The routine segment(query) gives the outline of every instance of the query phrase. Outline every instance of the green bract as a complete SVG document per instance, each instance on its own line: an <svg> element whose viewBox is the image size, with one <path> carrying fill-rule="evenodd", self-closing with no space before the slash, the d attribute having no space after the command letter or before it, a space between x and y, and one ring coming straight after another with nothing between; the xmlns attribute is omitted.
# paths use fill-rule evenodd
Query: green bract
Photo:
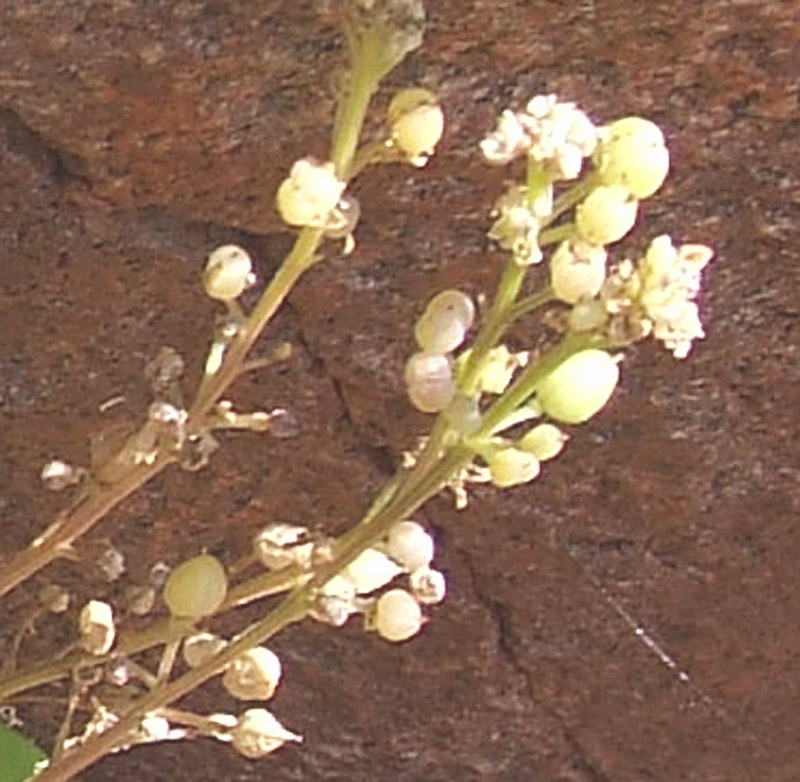
<svg viewBox="0 0 800 782"><path fill-rule="evenodd" d="M543 423L536 426L526 433L517 443L517 447L533 455L542 462L553 458L561 452L568 438L564 433L552 424Z"/></svg>
<svg viewBox="0 0 800 782"><path fill-rule="evenodd" d="M608 401L618 381L619 375L619 368L616 360L603 350L587 349L571 356L539 383L536 389L536 398L543 411L552 418L563 423L574 424L583 423L599 411Z"/></svg>
<svg viewBox="0 0 800 782"><path fill-rule="evenodd" d="M227 579L224 568L218 559L208 554L202 554L186 561L172 571L164 589L164 598L172 615L181 618L197 619L213 613L224 601L227 590Z"/></svg>
<svg viewBox="0 0 800 782"><path fill-rule="evenodd" d="M669 165L669 152L665 145L662 132L654 123L639 117L627 117L612 123L603 129L603 140L599 146L595 155L595 163L601 183L608 185L621 185L625 187L638 198L647 198L657 191L667 176Z"/></svg>

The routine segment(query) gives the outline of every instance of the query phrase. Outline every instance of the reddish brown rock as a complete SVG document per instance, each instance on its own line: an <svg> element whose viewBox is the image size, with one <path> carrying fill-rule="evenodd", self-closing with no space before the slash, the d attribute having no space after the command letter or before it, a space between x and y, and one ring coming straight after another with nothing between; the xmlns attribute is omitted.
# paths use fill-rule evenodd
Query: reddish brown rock
<svg viewBox="0 0 800 782"><path fill-rule="evenodd" d="M302 422L298 438L276 441L252 433L229 436L209 469L196 475L169 470L118 509L79 546L85 562L60 562L2 603L3 651L43 582L57 580L83 599L109 588L90 557L110 541L126 555L127 579L139 579L159 559L174 563L203 547L232 561L265 520L299 522L334 532L352 522L428 419L410 410L401 385L402 364L412 348L411 323L432 293L454 283L473 293L491 290L500 260L484 236L504 172L481 165L475 145L500 110L544 90L577 101L597 120L641 112L665 128L675 169L666 189L648 205L638 243L661 232L716 248L704 308L709 336L683 364L651 345L638 348L624 364L622 386L610 408L591 425L577 430L566 451L533 486L502 492L482 488L463 513L438 498L421 514L434 528L450 594L420 638L396 648L355 627L295 626L274 641L286 671L274 711L306 741L255 764L210 741L142 748L107 759L82 776L88 782L117 779L218 779L551 782L797 780L798 650L798 338L798 27L792 2L748 3L704 0L512 3L449 1L431 5L426 44L390 79L393 86L417 82L440 92L449 122L440 152L423 171L395 165L369 173L354 187L365 208L354 254L333 254L304 278L267 336L299 347L292 363L242 380L235 393L242 406L289 406ZM198 276L206 252L221 241L239 241L255 253L261 279L269 276L290 243L271 206L271 194L295 157L326 152L341 39L308 2L183 0L173 3L21 1L0 9L0 422L0 558L5 560L43 530L61 504L38 486L38 470L51 457L87 463L90 438L104 427L138 415L148 402L143 366L164 343L181 350L196 377L215 308L202 294ZM30 660L53 654L71 639L69 617L50 620L24 647ZM61 715L50 705L21 709L31 733L47 741ZM234 707L215 683L190 699L202 711ZM99 405L118 395L125 400L103 415Z"/></svg>

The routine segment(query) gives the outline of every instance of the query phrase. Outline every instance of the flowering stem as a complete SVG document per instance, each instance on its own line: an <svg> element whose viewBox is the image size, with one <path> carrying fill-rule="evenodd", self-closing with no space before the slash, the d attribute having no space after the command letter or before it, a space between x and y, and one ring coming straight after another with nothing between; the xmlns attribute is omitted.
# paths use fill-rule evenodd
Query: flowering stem
<svg viewBox="0 0 800 782"><path fill-rule="evenodd" d="M542 247L569 239L575 235L575 224L571 222L558 225L541 232L539 239L539 243Z"/></svg>
<svg viewBox="0 0 800 782"><path fill-rule="evenodd" d="M368 524L357 525L340 538L334 559L318 568L309 582L297 587L263 619L254 624L211 659L171 682L158 685L129 707L114 726L89 738L82 744L67 752L56 762L36 777L36 782L64 782L119 746L123 746L145 715L167 706L219 673L242 653L266 641L286 626L303 618L317 589L340 571L363 551L386 534L393 524L411 514L424 502L439 491L448 478L471 459L473 451L465 447L451 449L431 468L419 475L420 470L412 470L404 484L382 510L378 512Z"/></svg>
<svg viewBox="0 0 800 782"><path fill-rule="evenodd" d="M186 429L188 435L196 434L206 426L208 415L239 374L249 351L299 278L315 262L315 254L322 238L322 229L305 227L299 234L292 249L229 347L217 372L204 378L188 413ZM75 541L124 499L174 461L177 455L162 448L152 463L132 466L116 481L94 490L74 508L57 521L45 535L17 556L0 571L0 596L8 592L58 557ZM380 60L381 48L380 36L374 31L359 38L360 43L353 51L351 80L340 107L332 143L332 157L338 173L347 173L354 155L370 99L382 77L389 68Z"/></svg>
<svg viewBox="0 0 800 782"><path fill-rule="evenodd" d="M513 322L521 317L542 306L556 300L552 288L548 286L544 289L536 293L530 295L520 300L510 308L507 315L507 319L509 323Z"/></svg>
<svg viewBox="0 0 800 782"><path fill-rule="evenodd" d="M484 414L481 428L471 437L477 440L491 435L503 421L530 398L539 382L572 355L586 348L597 345L597 337L568 335L527 367L513 384Z"/></svg>
<svg viewBox="0 0 800 782"><path fill-rule="evenodd" d="M120 502L157 474L175 459L172 453L160 453L152 464L139 464L133 466L117 481L90 491L73 509L61 515L49 529L26 549L18 554L0 569L0 596L5 594L68 550L73 542L87 531L101 518L108 513Z"/></svg>
<svg viewBox="0 0 800 782"><path fill-rule="evenodd" d="M509 259L506 263L496 294L481 330L471 348L469 358L459 379L459 385L465 394L472 395L477 391L478 381L483 364L489 352L496 344L509 322L507 316L519 293L527 268Z"/></svg>

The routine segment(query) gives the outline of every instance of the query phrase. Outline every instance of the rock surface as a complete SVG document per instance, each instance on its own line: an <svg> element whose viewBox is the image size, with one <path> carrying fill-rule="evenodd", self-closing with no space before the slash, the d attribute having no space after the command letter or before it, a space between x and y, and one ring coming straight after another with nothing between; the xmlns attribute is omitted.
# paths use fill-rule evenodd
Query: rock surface
<svg viewBox="0 0 800 782"><path fill-rule="evenodd" d="M450 594L419 638L395 648L352 626L337 631L305 622L275 639L285 673L274 711L306 741L255 764L210 741L139 748L104 760L81 777L86 782L120 779L271 780L578 782L797 780L798 658L798 408L798 242L800 173L797 150L799 24L792 2L586 0L580 3L447 0L430 4L426 43L390 79L391 86L420 83L440 92L449 122L441 151L424 170L391 165L367 173L355 189L365 208L353 255L333 254L307 274L267 335L297 347L291 363L241 380L234 395L241 408L288 406L302 423L299 437L278 441L247 433L226 437L210 468L198 474L168 471L125 503L78 546L79 562L61 561L4 601L0 626L3 656L44 582L64 583L80 602L101 591L118 596L161 559L173 564L203 547L232 562L266 520L288 521L336 532L356 518L427 420L409 409L401 383L403 361L412 348L411 323L431 294L454 283L473 293L491 290L500 259L484 235L504 173L482 165L474 149L501 109L544 90L577 102L596 120L643 113L666 129L675 167L665 190L647 205L640 238L665 233L716 249L704 309L709 335L683 364L649 344L625 361L621 391L596 423L577 429L565 453L531 486L501 493L481 488L463 513L438 498L420 516L434 528ZM43 530L61 505L37 484L41 464L55 456L85 464L97 432L139 415L149 401L142 368L163 344L177 348L197 375L215 309L197 284L205 254L219 242L238 241L255 253L260 279L268 278L291 241L272 209L272 194L294 158L325 153L341 51L340 38L311 2L181 0L171 3L20 0L0 8L0 422L0 559L5 560ZM51 655L72 639L69 619L48 619L23 646L26 660ZM50 704L20 709L31 733L45 742L53 737L62 713ZM93 561L111 544L125 554L126 572L110 589ZM190 698L199 711L234 708L217 682ZM218 626L231 632L242 625L239 615Z"/></svg>

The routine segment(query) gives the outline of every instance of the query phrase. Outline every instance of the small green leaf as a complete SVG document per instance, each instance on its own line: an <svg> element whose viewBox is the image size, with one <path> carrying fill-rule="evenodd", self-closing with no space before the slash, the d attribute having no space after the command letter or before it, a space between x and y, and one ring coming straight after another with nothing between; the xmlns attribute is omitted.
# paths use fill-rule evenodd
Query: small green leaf
<svg viewBox="0 0 800 782"><path fill-rule="evenodd" d="M47 757L33 742L17 731L4 725L0 725L0 782L24 782L33 772L35 765Z"/></svg>

